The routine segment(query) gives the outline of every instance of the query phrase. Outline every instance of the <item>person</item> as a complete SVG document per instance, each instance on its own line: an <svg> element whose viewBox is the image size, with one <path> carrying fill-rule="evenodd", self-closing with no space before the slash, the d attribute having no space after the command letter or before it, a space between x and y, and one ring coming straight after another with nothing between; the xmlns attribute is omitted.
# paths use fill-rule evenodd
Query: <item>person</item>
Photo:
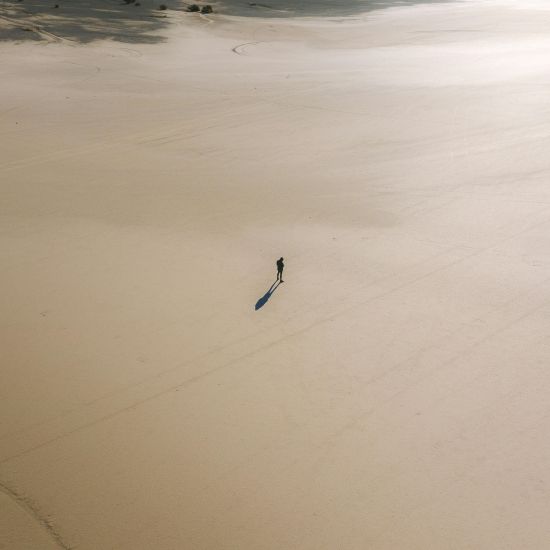
<svg viewBox="0 0 550 550"><path fill-rule="evenodd" d="M277 268L277 280L280 280L281 283L285 281L282 280L283 269L284 269L283 257L282 257L276 262Z"/></svg>

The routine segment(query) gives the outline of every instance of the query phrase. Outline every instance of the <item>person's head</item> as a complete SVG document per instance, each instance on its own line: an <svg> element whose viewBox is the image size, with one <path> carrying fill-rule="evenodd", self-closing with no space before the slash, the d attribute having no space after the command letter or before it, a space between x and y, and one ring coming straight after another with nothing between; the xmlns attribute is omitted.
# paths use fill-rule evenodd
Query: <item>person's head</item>
<svg viewBox="0 0 550 550"><path fill-rule="evenodd" d="M284 258L282 257L281 256L280 261L283 261Z"/></svg>

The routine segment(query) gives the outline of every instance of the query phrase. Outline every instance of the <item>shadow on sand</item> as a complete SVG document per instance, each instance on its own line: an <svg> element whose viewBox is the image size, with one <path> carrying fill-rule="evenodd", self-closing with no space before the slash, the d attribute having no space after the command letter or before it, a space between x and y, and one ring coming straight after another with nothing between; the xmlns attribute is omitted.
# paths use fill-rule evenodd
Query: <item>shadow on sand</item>
<svg viewBox="0 0 550 550"><path fill-rule="evenodd" d="M192 0L0 0L0 41L58 41L67 40L77 43L84 44L103 39L108 39L122 43L151 44L165 41L162 31L170 21L169 14L175 11L185 12ZM250 17L343 17L386 8L419 4L436 4L456 2L461 0L259 0L224 0L214 3L216 13ZM161 4L169 9L159 10Z"/></svg>
<svg viewBox="0 0 550 550"><path fill-rule="evenodd" d="M125 43L133 43L154 44L165 40L160 31L167 26L169 19L166 11L159 10L160 4L165 4L169 10L185 11L187 5L181 0L141 0L131 3L126 3L122 0L20 0L1 0L0 5L0 28L0 40L22 41L35 40L67 40L82 44L101 39L108 39Z"/></svg>
<svg viewBox="0 0 550 550"><path fill-rule="evenodd" d="M278 280L273 283L269 289L266 294L265 294L257 301L255 305L255 309L256 311L263 307L267 302L278 287L280 286L281 282Z"/></svg>
<svg viewBox="0 0 550 550"><path fill-rule="evenodd" d="M314 16L341 17L355 15L384 8L409 6L417 4L434 4L455 2L459 0L258 0L222 0L219 8L221 12L231 15L269 17L310 17Z"/></svg>

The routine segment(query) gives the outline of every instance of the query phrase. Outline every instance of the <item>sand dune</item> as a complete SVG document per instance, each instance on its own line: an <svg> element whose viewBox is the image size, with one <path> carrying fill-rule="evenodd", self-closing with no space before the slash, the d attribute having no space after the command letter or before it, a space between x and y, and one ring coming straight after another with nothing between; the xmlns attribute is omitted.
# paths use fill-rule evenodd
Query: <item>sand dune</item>
<svg viewBox="0 0 550 550"><path fill-rule="evenodd" d="M211 17L187 14L178 2L160 15L153 1L136 7L105 1L62 3L55 9L27 0L0 6L1 133L0 210L2 381L0 407L0 548L19 549L376 550L544 550L548 547L549 475L550 237L549 139L550 13L544 1L483 0L421 3L375 10L375 3L342 6L347 17L321 17L322 2L274 16L254 6L226 3ZM285 282L270 294L278 257L285 256Z"/></svg>

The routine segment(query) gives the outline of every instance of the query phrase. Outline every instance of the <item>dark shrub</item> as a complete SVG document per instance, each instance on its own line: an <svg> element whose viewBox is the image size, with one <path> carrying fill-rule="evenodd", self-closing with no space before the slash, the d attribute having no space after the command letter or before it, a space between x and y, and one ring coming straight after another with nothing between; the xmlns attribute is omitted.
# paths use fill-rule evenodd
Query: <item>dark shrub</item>
<svg viewBox="0 0 550 550"><path fill-rule="evenodd" d="M159 10L166 10L167 8L168 7L164 4L162 4L159 6Z"/></svg>
<svg viewBox="0 0 550 550"><path fill-rule="evenodd" d="M213 9L211 5L206 5L201 8L201 13L204 14L209 14L213 12Z"/></svg>
<svg viewBox="0 0 550 550"><path fill-rule="evenodd" d="M199 6L196 4L190 4L192 5L188 6L187 11L192 12L199 12L200 10Z"/></svg>

